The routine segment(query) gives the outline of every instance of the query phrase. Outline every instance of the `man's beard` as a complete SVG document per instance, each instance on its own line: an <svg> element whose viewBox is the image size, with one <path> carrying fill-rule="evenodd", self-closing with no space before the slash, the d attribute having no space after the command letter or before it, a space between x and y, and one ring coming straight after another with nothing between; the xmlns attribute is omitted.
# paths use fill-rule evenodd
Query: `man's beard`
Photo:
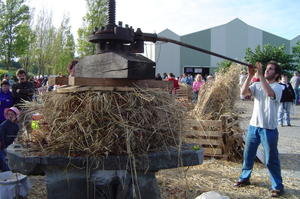
<svg viewBox="0 0 300 199"><path fill-rule="evenodd" d="M276 81L277 75L278 74L274 74L266 77L265 75L265 79L269 81Z"/></svg>

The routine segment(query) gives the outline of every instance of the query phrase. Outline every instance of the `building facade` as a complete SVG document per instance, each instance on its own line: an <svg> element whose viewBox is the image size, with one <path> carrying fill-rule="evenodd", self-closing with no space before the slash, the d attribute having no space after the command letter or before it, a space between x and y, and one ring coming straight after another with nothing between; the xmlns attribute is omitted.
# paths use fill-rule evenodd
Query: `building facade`
<svg viewBox="0 0 300 199"><path fill-rule="evenodd" d="M165 37L186 43L232 58L242 61L244 61L245 53L247 48L255 49L258 45L262 46L268 44L276 46L285 45L288 53L292 53L292 48L300 40L300 36L290 40L283 38L259 29L249 25L237 18L223 25L185 35L180 36L168 29L165 30L158 34L159 37ZM155 49L156 73L172 72L177 76L183 73L201 73L204 75L212 74L218 63L224 60L223 59L210 55L206 54L184 47L169 43L156 42Z"/></svg>

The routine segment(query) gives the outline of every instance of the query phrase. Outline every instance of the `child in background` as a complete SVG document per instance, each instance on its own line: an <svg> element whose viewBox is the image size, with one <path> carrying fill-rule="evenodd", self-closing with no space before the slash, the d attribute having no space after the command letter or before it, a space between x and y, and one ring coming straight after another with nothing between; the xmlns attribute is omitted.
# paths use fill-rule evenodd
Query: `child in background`
<svg viewBox="0 0 300 199"><path fill-rule="evenodd" d="M19 127L17 123L18 118L20 114L19 110L15 107L10 107L12 108L5 109L4 114L6 120L0 124L0 170L4 171L8 171L10 169L9 168L6 162L6 151L5 151L8 146L13 143L13 142L17 136L19 129Z"/></svg>
<svg viewBox="0 0 300 199"><path fill-rule="evenodd" d="M205 84L205 82L202 78L201 74L197 74L195 78L195 82L194 80L192 87L193 93L193 97L192 101L195 102L197 102L199 91L201 87Z"/></svg>

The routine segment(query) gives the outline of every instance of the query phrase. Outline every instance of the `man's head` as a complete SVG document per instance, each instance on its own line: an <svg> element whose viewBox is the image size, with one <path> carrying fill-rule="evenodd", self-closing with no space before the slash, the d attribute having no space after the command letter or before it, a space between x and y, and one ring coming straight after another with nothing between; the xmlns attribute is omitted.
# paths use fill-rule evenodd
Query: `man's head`
<svg viewBox="0 0 300 199"><path fill-rule="evenodd" d="M281 69L277 62L273 61L269 61L271 62L268 62L266 68L264 76L267 79L265 80L272 81L278 81L280 79L281 75Z"/></svg>
<svg viewBox="0 0 300 199"><path fill-rule="evenodd" d="M27 80L27 76L25 75L27 75L25 70L23 69L18 69L16 73L16 75L20 83L28 81Z"/></svg>

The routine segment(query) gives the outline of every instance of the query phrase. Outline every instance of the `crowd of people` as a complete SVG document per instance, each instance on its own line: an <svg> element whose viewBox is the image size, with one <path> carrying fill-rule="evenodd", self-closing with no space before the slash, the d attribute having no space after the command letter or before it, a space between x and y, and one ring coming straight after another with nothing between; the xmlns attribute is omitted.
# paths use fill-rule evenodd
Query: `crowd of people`
<svg viewBox="0 0 300 199"><path fill-rule="evenodd" d="M8 75L4 75L2 82L1 80L0 99L0 159L0 170L5 171L9 170L5 159L6 155L5 149L13 142L17 135L19 130L18 119L23 108L22 103L25 101L32 101L35 90L34 83L28 80L26 70L20 69L16 72L16 76L18 80L17 82L11 81Z"/></svg>
<svg viewBox="0 0 300 199"><path fill-rule="evenodd" d="M180 87L180 85L179 83L191 86L193 94L192 99L193 103L197 101L199 92L202 87L205 83L205 82L209 81L213 79L213 77L212 75L208 75L204 77L200 74L196 74L195 77L191 74L187 74L185 73L176 78L174 74L172 73L163 73L163 75L162 77L160 73L158 73L155 78L156 80L171 81L173 82L173 88L170 93L175 94L176 94L176 89L177 91Z"/></svg>

